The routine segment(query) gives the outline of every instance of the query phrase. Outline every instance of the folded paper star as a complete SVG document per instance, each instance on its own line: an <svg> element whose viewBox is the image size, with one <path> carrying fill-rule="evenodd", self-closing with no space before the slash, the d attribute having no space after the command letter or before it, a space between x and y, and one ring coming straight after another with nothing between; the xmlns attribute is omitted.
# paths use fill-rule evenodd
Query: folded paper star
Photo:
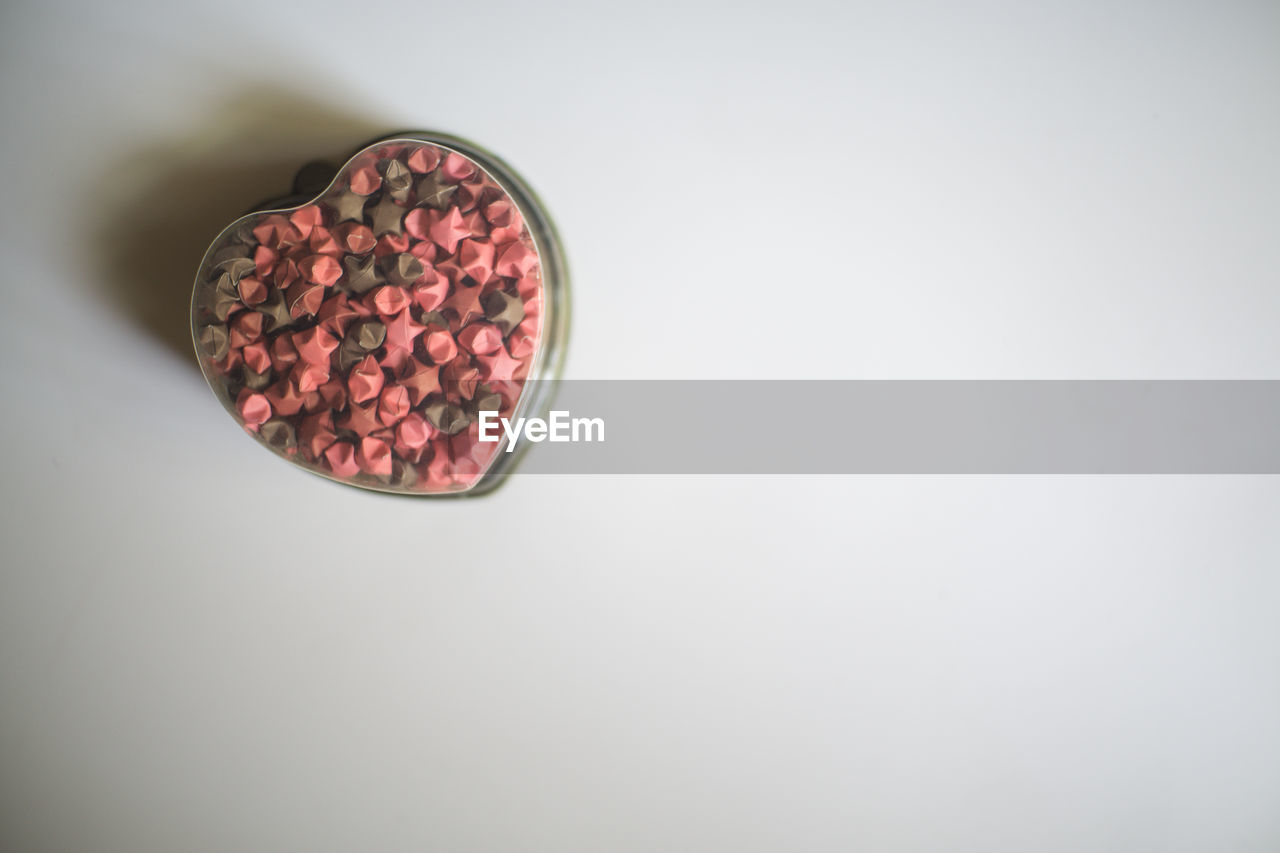
<svg viewBox="0 0 1280 853"><path fill-rule="evenodd" d="M406 210L389 198L385 198L372 209L372 230L375 235L392 234L398 235L402 233L403 220Z"/></svg>

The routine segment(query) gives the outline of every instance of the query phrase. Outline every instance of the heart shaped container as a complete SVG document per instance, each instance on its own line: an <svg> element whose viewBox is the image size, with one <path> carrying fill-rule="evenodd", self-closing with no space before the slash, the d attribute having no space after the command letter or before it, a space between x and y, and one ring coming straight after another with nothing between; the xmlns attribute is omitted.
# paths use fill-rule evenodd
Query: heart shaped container
<svg viewBox="0 0 1280 853"><path fill-rule="evenodd" d="M525 442L506 454L505 439L481 441L480 413L511 419L546 415L568 337L567 272L556 231L537 198L513 170L491 154L456 137L411 131L377 140L354 153L319 191L271 202L231 223L210 245L197 274L191 306L192 335L201 367L214 393L245 431L278 456L328 479L367 489L422 496L476 495L493 489L519 460ZM295 190L315 176L304 167Z"/></svg>

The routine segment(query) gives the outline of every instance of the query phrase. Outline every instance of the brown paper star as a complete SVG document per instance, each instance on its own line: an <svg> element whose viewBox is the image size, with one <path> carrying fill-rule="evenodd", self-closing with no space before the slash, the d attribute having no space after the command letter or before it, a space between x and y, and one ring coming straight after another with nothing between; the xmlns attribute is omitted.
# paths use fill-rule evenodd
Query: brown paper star
<svg viewBox="0 0 1280 853"><path fill-rule="evenodd" d="M469 425L470 420L466 412L461 406L443 401L437 401L429 404L423 409L423 413L429 422L438 429L450 435L460 432Z"/></svg>
<svg viewBox="0 0 1280 853"><path fill-rule="evenodd" d="M271 385L273 376L272 371L269 367L264 371L260 373L255 371L247 365L243 365L243 384L248 388L255 391L261 391Z"/></svg>
<svg viewBox="0 0 1280 853"><path fill-rule="evenodd" d="M263 314L268 322L268 331L275 331L290 325L293 320L286 302L283 292L276 288L272 288L268 299L254 308Z"/></svg>
<svg viewBox="0 0 1280 853"><path fill-rule="evenodd" d="M239 291L231 274L223 272L217 280L210 305L211 310L218 320L225 322L234 309L240 305Z"/></svg>
<svg viewBox="0 0 1280 853"><path fill-rule="evenodd" d="M375 235L379 236L389 233L401 235L403 226L403 219L406 209L397 204L389 198L384 198L372 211L372 229Z"/></svg>
<svg viewBox="0 0 1280 853"><path fill-rule="evenodd" d="M393 159L383 162L383 186L391 197L397 201L403 202L408 199L408 194L412 184L412 177L408 167L398 160Z"/></svg>
<svg viewBox="0 0 1280 853"><path fill-rule="evenodd" d="M296 435L293 426L283 420L277 418L266 421L259 429L259 436L269 445L280 450L288 450L296 448L297 444Z"/></svg>
<svg viewBox="0 0 1280 853"><path fill-rule="evenodd" d="M256 265L252 259L245 257L234 257L221 262L216 266L219 271L228 275L232 278L233 282L238 283L240 279L251 272L255 271Z"/></svg>
<svg viewBox="0 0 1280 853"><path fill-rule="evenodd" d="M362 223L364 216L364 208L367 198L345 190L327 201L335 216L334 225L350 220Z"/></svg>
<svg viewBox="0 0 1280 853"><path fill-rule="evenodd" d="M376 258L371 254L362 257L353 255L346 256L342 261L347 275L341 286L348 290L359 294L363 294L384 283L383 278L377 267Z"/></svg>
<svg viewBox="0 0 1280 853"><path fill-rule="evenodd" d="M227 328L222 324L205 326L200 332L199 339L202 348L209 357L215 360L219 360L227 354L229 347L229 336Z"/></svg>
<svg viewBox="0 0 1280 853"><path fill-rule="evenodd" d="M456 185L446 184L439 180L438 169L428 174L419 181L416 187L416 193L418 204L442 210L448 207L452 196L457 189Z"/></svg>
<svg viewBox="0 0 1280 853"><path fill-rule="evenodd" d="M524 319L525 313L522 301L518 298L503 291L493 291L484 300L485 316L497 326L505 338Z"/></svg>
<svg viewBox="0 0 1280 853"><path fill-rule="evenodd" d="M401 253L385 260L385 278L391 283L403 287L410 286L425 273L422 262L412 254L406 253Z"/></svg>
<svg viewBox="0 0 1280 853"><path fill-rule="evenodd" d="M367 354L381 346L385 338L386 330L384 324L375 320L369 320L354 325L343 340L339 350L339 366L342 371L348 371L367 356Z"/></svg>

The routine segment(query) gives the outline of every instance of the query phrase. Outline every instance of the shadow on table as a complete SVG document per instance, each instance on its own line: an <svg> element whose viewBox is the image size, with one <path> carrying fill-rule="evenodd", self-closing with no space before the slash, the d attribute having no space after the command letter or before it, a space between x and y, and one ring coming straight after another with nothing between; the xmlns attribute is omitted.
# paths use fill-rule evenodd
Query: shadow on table
<svg viewBox="0 0 1280 853"><path fill-rule="evenodd" d="M366 140L395 129L390 122L344 112L294 92L262 88L228 99L209 110L206 121L180 137L142 142L131 156L106 168L92 198L90 230L102 261L106 292L135 323L196 369L189 329L189 306L195 273L209 244L227 224L265 200L290 195L297 171L308 162L322 160L336 165Z"/></svg>

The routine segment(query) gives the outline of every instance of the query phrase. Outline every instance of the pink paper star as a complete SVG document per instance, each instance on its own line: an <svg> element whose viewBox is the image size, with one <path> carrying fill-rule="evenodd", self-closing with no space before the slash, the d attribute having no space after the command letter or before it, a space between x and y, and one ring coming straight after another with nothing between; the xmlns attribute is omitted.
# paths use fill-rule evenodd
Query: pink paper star
<svg viewBox="0 0 1280 853"><path fill-rule="evenodd" d="M293 333L291 339L295 349L303 361L312 364L328 366L331 354L339 347L340 340L320 325L310 329Z"/></svg>
<svg viewBox="0 0 1280 853"><path fill-rule="evenodd" d="M366 436L383 426L377 416L377 403L373 402L365 406L352 402L349 407L347 413L337 421L337 425L341 428L349 430L361 436Z"/></svg>
<svg viewBox="0 0 1280 853"><path fill-rule="evenodd" d="M410 398L408 390L400 385L392 385L384 388L379 398L378 417L384 425L393 426L409 413L410 407Z"/></svg>
<svg viewBox="0 0 1280 853"><path fill-rule="evenodd" d="M445 330L436 330L426 334L424 341L424 346L427 354L437 366L450 361L457 356L457 346L452 334Z"/></svg>
<svg viewBox="0 0 1280 853"><path fill-rule="evenodd" d="M448 212L438 218L432 214L428 214L432 222L428 228L430 239L450 254L456 251L458 242L470 235L470 230L464 222L462 216L456 207L451 207Z"/></svg>
<svg viewBox="0 0 1280 853"><path fill-rule="evenodd" d="M478 356L477 360L480 364L481 374L485 380L493 380L497 381L514 379L516 372L522 368L523 364L520 360L512 358L504 348L500 348L493 355Z"/></svg>
<svg viewBox="0 0 1280 853"><path fill-rule="evenodd" d="M440 168L443 179L451 183L458 183L472 177L476 172L476 168L470 160L459 153L451 152L445 158Z"/></svg>
<svg viewBox="0 0 1280 853"><path fill-rule="evenodd" d="M484 355L493 353L502 347L502 334L497 327L489 323L473 323L462 330L458 335L457 340L460 346L473 354Z"/></svg>
<svg viewBox="0 0 1280 853"><path fill-rule="evenodd" d="M344 336L350 323L361 315L352 307L345 293L338 293L324 301L316 316L320 327L338 337Z"/></svg>
<svg viewBox="0 0 1280 853"><path fill-rule="evenodd" d="M314 460L320 457L323 453L336 439L332 415L332 411L326 410L304 417L299 430L299 438L305 457Z"/></svg>
<svg viewBox="0 0 1280 853"><path fill-rule="evenodd" d="M392 319L386 322L386 345L389 350L399 350L412 353L415 339L425 331L425 327L413 320L407 307Z"/></svg>
<svg viewBox="0 0 1280 853"><path fill-rule="evenodd" d="M439 366L425 366L416 359L411 358L397 380L408 391L412 405L417 406L421 404L427 395L440 391L439 374Z"/></svg>
<svg viewBox="0 0 1280 853"><path fill-rule="evenodd" d="M332 444L323 452L332 472L338 477L347 478L353 477L360 472L360 467L356 460L355 450L352 444L346 441L337 441Z"/></svg>
<svg viewBox="0 0 1280 853"><path fill-rule="evenodd" d="M487 242L468 238L461 243L458 254L458 263L464 272L477 283L485 283L493 272L494 258L494 246Z"/></svg>
<svg viewBox="0 0 1280 853"><path fill-rule="evenodd" d="M356 459L360 469L369 474L380 477L390 477L392 472L392 460L391 449L387 442L381 439L372 437L363 437L357 450Z"/></svg>
<svg viewBox="0 0 1280 853"><path fill-rule="evenodd" d="M385 379L383 371L381 367L373 356L369 355L359 362L351 371L348 377L347 384L350 399L357 403L363 403L375 399L382 391Z"/></svg>
<svg viewBox="0 0 1280 853"><path fill-rule="evenodd" d="M342 267L336 259L328 255L320 254L314 254L303 259L298 265L298 269L308 280L326 287L332 286L342 276Z"/></svg>
<svg viewBox="0 0 1280 853"><path fill-rule="evenodd" d="M260 425L269 419L272 413L272 407L267 397L262 394L243 389L237 399L236 406L244 423L248 426L256 426Z"/></svg>
<svg viewBox="0 0 1280 853"><path fill-rule="evenodd" d="M471 287L458 286L442 307L455 311L458 316L458 327L465 326L474 316L483 316L484 312L481 303L483 288L479 286Z"/></svg>
<svg viewBox="0 0 1280 853"><path fill-rule="evenodd" d="M495 270L498 274L506 277L519 278L526 276L537 263L537 256L535 252L522 242L517 241L510 244L502 251L495 266Z"/></svg>
<svg viewBox="0 0 1280 853"><path fill-rule="evenodd" d="M284 416L293 416L302 410L305 400L305 394L299 391L289 379L285 378L268 388L265 395L270 401L277 414Z"/></svg>

